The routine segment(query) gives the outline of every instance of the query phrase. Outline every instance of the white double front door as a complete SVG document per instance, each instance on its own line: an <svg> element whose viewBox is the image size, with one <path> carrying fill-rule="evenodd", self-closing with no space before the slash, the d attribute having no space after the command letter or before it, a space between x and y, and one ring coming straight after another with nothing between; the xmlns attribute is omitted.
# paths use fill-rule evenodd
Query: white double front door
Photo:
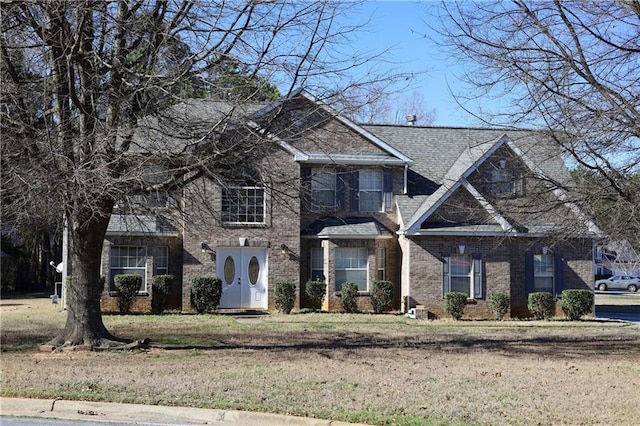
<svg viewBox="0 0 640 426"><path fill-rule="evenodd" d="M267 248L238 247L228 248L220 247L216 251L216 268L218 277L222 279L222 295L219 308L234 309L268 309L267 284Z"/></svg>

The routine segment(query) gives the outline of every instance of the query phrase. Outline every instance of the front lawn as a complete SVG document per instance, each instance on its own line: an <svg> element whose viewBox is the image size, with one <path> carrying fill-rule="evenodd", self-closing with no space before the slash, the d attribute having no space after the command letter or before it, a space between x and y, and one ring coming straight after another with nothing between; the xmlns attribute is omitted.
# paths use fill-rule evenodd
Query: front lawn
<svg viewBox="0 0 640 426"><path fill-rule="evenodd" d="M134 339L151 338L150 351L123 352L39 352L37 348L63 326L65 315L47 299L8 299L0 305L2 348L2 396L79 399L263 411L384 425L465 424L609 424L630 425L636 423L640 401L640 326L596 321L433 321L411 320L395 315L327 314L268 315L246 318L214 315L104 316L106 327L116 335Z"/></svg>

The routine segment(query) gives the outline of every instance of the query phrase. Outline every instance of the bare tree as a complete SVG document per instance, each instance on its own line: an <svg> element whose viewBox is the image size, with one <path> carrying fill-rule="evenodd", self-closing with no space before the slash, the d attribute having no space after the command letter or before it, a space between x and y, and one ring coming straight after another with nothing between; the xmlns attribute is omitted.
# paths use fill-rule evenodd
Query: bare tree
<svg viewBox="0 0 640 426"><path fill-rule="evenodd" d="M125 0L116 2L73 1L3 2L0 47L2 62L2 218L15 224L54 223L64 217L68 225L73 271L69 294L67 322L63 331L51 341L52 345L110 345L120 341L105 328L99 307L103 284L100 278L100 258L105 233L113 210L135 197L176 190L203 177L222 181L229 170L238 170L270 142L257 136L254 128L239 129L258 93L273 93L258 81L276 85L284 95L295 87L321 85L334 95L339 90L329 84L365 61L361 58L341 58L336 43L344 42L355 27L337 27L336 19L344 3L329 1L307 2L273 1L224 2ZM218 115L199 122L181 120L180 111L189 106L181 101L205 93L215 93L226 100ZM244 78L218 78L230 60Z"/></svg>
<svg viewBox="0 0 640 426"><path fill-rule="evenodd" d="M429 107L424 95L417 91L407 93L399 89L391 93L382 84L364 87L352 86L347 90L336 95L334 101L344 115L357 122L366 123L406 124L409 116L415 116L415 121L411 124L430 125L435 121L437 113L435 109Z"/></svg>
<svg viewBox="0 0 640 426"><path fill-rule="evenodd" d="M457 94L458 103L487 125L543 128L568 156L569 165L597 175L596 184L571 188L575 200L586 206L598 205L600 216L612 219L601 226L618 238L627 239L640 248L640 182L637 177L640 169L640 74L637 69L640 58L640 1L551 1L476 2L442 3L441 26L437 29L454 58L465 58L468 67L462 78L475 89L470 93ZM601 214L608 209L611 214Z"/></svg>

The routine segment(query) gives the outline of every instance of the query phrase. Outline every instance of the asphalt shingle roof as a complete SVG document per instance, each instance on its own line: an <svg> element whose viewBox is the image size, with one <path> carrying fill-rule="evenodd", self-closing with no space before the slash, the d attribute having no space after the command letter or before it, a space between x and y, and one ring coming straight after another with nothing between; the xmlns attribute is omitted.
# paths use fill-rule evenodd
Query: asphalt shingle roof
<svg viewBox="0 0 640 426"><path fill-rule="evenodd" d="M543 135L534 131L484 128L428 127L424 126L366 124L362 126L368 131L393 146L415 162L411 168L420 175L438 184L442 184L445 175L458 160L465 150L473 148L487 148L491 146L501 137L505 135L540 167L547 177L564 181L568 177L565 165L558 150L554 149L554 144L540 143ZM460 163L461 167L472 165Z"/></svg>
<svg viewBox="0 0 640 426"><path fill-rule="evenodd" d="M392 232L378 221L376 219L368 217L352 217L340 218L332 216L328 216L315 221L308 227L302 231L302 235L317 236L321 238L349 238L353 239L362 238L375 238L384 236L388 237L392 236Z"/></svg>
<svg viewBox="0 0 640 426"><path fill-rule="evenodd" d="M541 133L527 130L517 130L482 128L429 127L402 125L370 125L362 125L368 131L396 148L414 161L408 176L409 183L408 194L397 197L397 203L400 214L405 226L410 226L416 221L447 193L450 188L493 147L506 135L509 141L548 178L561 182L568 182L569 176L565 165L558 150L554 150L555 145L541 142L545 136Z"/></svg>

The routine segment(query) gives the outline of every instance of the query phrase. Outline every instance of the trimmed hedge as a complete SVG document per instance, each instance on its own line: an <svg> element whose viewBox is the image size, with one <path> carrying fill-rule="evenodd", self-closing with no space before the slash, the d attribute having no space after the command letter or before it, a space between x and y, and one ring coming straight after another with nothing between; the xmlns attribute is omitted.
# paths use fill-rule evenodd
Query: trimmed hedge
<svg viewBox="0 0 640 426"><path fill-rule="evenodd" d="M573 321L578 320L584 315L592 313L594 301L594 293L590 290L569 289L562 292L562 309L568 319Z"/></svg>
<svg viewBox="0 0 640 426"><path fill-rule="evenodd" d="M320 310L323 302L326 295L326 282L319 280L311 280L306 283L305 289L305 293L307 297L307 300L313 310L316 311Z"/></svg>
<svg viewBox="0 0 640 426"><path fill-rule="evenodd" d="M295 304L296 288L295 284L291 282L276 282L274 290L274 305L276 309L285 314L289 314L292 310Z"/></svg>
<svg viewBox="0 0 640 426"><path fill-rule="evenodd" d="M118 303L120 314L129 314L136 296L142 284L142 277L137 274L122 274L114 276L114 282L117 293Z"/></svg>
<svg viewBox="0 0 640 426"><path fill-rule="evenodd" d="M554 303L554 299L552 294L548 292L535 292L529 294L528 299L528 309L533 316L534 319L539 320L543 319L547 320L552 317Z"/></svg>
<svg viewBox="0 0 640 426"><path fill-rule="evenodd" d="M501 321L504 317L508 311L510 307L510 298L507 294L503 293L493 293L489 295L489 305L490 309L496 320Z"/></svg>
<svg viewBox="0 0 640 426"><path fill-rule="evenodd" d="M156 275L152 277L152 288L151 309L154 314L161 314L165 310L168 299L172 291L175 279L174 275Z"/></svg>
<svg viewBox="0 0 640 426"><path fill-rule="evenodd" d="M460 292L450 292L445 294L444 301L444 309L453 319L458 320L462 318L467 301L468 295L464 293Z"/></svg>
<svg viewBox="0 0 640 426"><path fill-rule="evenodd" d="M349 313L353 313L358 312L357 298L359 292L358 287L355 283L351 282L345 282L342 284L341 297L341 301L344 311Z"/></svg>
<svg viewBox="0 0 640 426"><path fill-rule="evenodd" d="M222 282L220 278L213 276L203 276L199 277L194 277L191 281L191 303L198 313L209 312L214 311L219 304L222 294Z"/></svg>
<svg viewBox="0 0 640 426"><path fill-rule="evenodd" d="M370 291L370 298L373 309L375 313L381 313L390 310L392 306L394 287L393 283L389 281L374 281L371 286Z"/></svg>

